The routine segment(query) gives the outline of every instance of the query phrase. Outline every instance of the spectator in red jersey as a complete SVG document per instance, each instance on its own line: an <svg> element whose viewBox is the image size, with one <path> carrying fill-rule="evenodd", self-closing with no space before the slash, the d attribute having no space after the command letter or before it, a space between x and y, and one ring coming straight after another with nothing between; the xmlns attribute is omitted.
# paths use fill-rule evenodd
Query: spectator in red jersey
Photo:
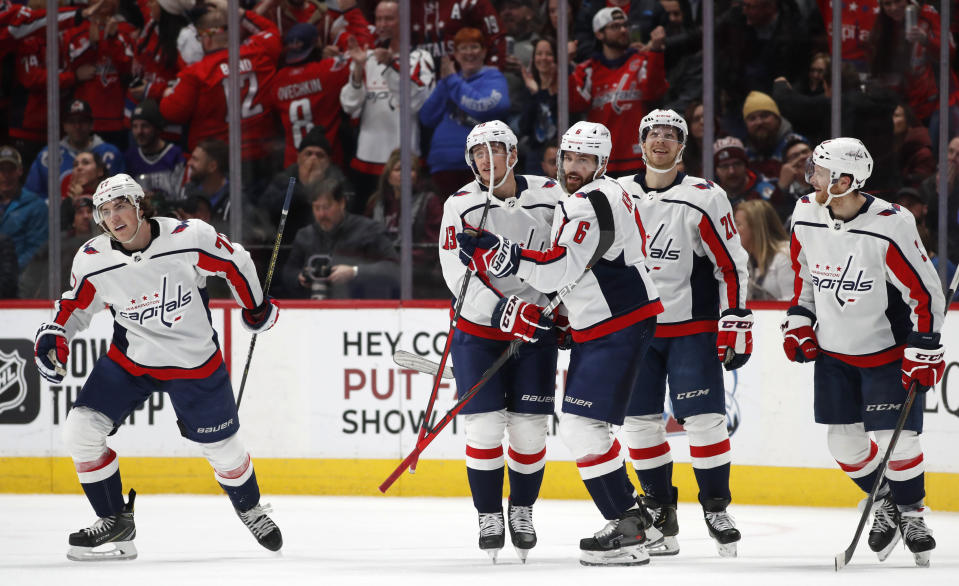
<svg viewBox="0 0 959 586"><path fill-rule="evenodd" d="M445 56L440 59L440 81L419 112L419 119L423 125L434 129L427 159L434 184L440 196L446 198L474 179L473 172L467 165L463 155L463 145L472 127L481 122L500 118L510 107L506 78L498 69L484 66L486 54L486 40L481 31L474 28L461 28L456 34L454 41L454 57L461 70L457 73L451 59Z"/></svg>
<svg viewBox="0 0 959 586"><path fill-rule="evenodd" d="M940 16L934 8L927 4L920 7L906 0L880 0L880 12L877 16L869 40L870 73L885 86L895 90L906 99L917 117L929 127L932 143L937 149L939 126L938 100L939 96L938 84L940 45ZM949 72L949 135L959 132L959 79L954 71ZM905 15L907 4L917 11L917 25L905 31ZM948 40L950 60L955 59L955 46L951 36Z"/></svg>
<svg viewBox="0 0 959 586"><path fill-rule="evenodd" d="M78 81L73 91L74 98L89 102L93 108L94 130L106 140L124 150L127 144L127 133L123 124L124 95L130 79L132 67L135 29L118 14L118 0L101 0L99 9L85 22L64 33L63 40L64 49L69 57L66 65L74 71L84 64L94 66L96 73L94 77L85 81Z"/></svg>
<svg viewBox="0 0 959 586"><path fill-rule="evenodd" d="M411 41L414 48L422 49L430 53L435 63L439 63L441 58L452 56L455 51L455 38L458 32L465 28L473 28L481 31L485 40L485 58L490 66L501 68L507 54L504 31L498 14L491 0L473 0L466 2L459 0L428 0L410 3Z"/></svg>
<svg viewBox="0 0 959 586"><path fill-rule="evenodd" d="M607 7L596 12L592 22L592 27L601 49L578 66L570 77L570 112L586 112L586 121L601 123L610 128L623 130L613 133L613 146L606 172L614 176L633 174L642 169L642 151L637 130L643 117L649 112L652 104L664 96L668 88L664 65L665 30L661 27L655 28L647 50L641 52L631 47L627 17L620 7Z"/></svg>
<svg viewBox="0 0 959 586"><path fill-rule="evenodd" d="M264 88L265 104L279 115L285 134L285 150L283 166L287 167L296 161L299 146L305 135L316 126L324 127L329 144L336 145L331 153L335 164L343 165L344 155L340 138L341 121L344 116L338 95L349 79L349 60L337 57L323 59L317 46L318 30L311 24L295 24L284 36L284 66L278 70L269 87Z"/></svg>
<svg viewBox="0 0 959 586"><path fill-rule="evenodd" d="M783 118L775 101L765 93L754 91L749 94L742 107L742 116L746 129L746 138L745 143L749 166L756 173L766 177L774 178L778 177L783 163L786 144L794 138L806 139L802 135L795 133L789 120Z"/></svg>
<svg viewBox="0 0 959 586"><path fill-rule="evenodd" d="M628 34L631 43L635 42L634 48L639 49L643 42L651 38L651 33L656 26L656 22L661 21L664 10L658 0L584 0L581 9L577 11L575 20L573 24L573 38L576 42L575 61L582 62L589 58L595 53L601 50L601 44L597 39L592 24L596 14L602 9L616 9L621 10L628 21L626 25Z"/></svg>
<svg viewBox="0 0 959 586"><path fill-rule="evenodd" d="M415 298L448 298L449 291L443 277L440 265L436 262L438 241L443 212L443 202L435 193L425 188L419 181L420 158L413 156L411 173L412 197L410 205L410 214L412 229L413 294ZM389 237L398 251L400 246L400 219L402 168L400 150L393 150L385 164L376 190L369 199L366 206L365 215L384 226Z"/></svg>
<svg viewBox="0 0 959 586"><path fill-rule="evenodd" d="M841 54L843 63L851 63L857 71L864 72L868 70L867 57L869 36L874 24L878 10L878 0L858 0L854 2L842 2L841 21ZM820 14L824 23L827 36L828 46L832 47L832 17L833 11L832 0L817 0Z"/></svg>
<svg viewBox="0 0 959 586"><path fill-rule="evenodd" d="M228 140L228 118L226 102L228 72L228 40L226 12L211 4L201 4L197 8L196 26L205 54L202 60L189 66L180 72L173 87L167 90L160 104L161 115L169 122L188 125L188 148L192 151L201 141L209 139ZM282 48L282 44L275 25L267 19L247 9L241 16L241 26L246 31L257 31L243 41L240 48L241 126L244 187L247 193L258 193L260 187L272 174L269 146L277 134L264 89L271 85Z"/></svg>
<svg viewBox="0 0 959 586"><path fill-rule="evenodd" d="M356 0L338 0L334 2L326 1L326 9L315 22L320 32L320 46L324 47L324 57L330 57L348 51L350 37L354 38L361 47L366 48L372 47L374 41L372 28L357 5ZM414 7L420 2L413 2Z"/></svg>
<svg viewBox="0 0 959 586"><path fill-rule="evenodd" d="M375 16L377 41L375 49L365 50L355 42L351 42L350 54L352 61L350 80L340 91L340 102L345 112L360 123L356 155L351 161L352 176L358 197L351 204L351 211L363 211L367 197L374 191L392 151L400 147L399 88L399 3L395 0L382 0L376 5ZM404 143L411 144L417 155L419 150L417 114L434 87L434 66L432 58L427 51L415 49L410 54L411 93L410 98L411 112L410 127L412 134Z"/></svg>

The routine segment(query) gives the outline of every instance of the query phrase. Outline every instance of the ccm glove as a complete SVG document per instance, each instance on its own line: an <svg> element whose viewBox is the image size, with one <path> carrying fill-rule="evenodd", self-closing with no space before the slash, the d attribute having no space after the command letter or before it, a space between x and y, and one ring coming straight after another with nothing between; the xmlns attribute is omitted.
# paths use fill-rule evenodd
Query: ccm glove
<svg viewBox="0 0 959 586"><path fill-rule="evenodd" d="M242 321L244 328L253 333L258 334L267 331L278 321L279 307L275 299L268 297L259 306L253 309L243 309L241 312Z"/></svg>
<svg viewBox="0 0 959 586"><path fill-rule="evenodd" d="M745 364L751 355L753 343L752 336L753 317L751 310L736 309L730 308L723 312L718 322L717 351L718 357L726 370L736 370Z"/></svg>
<svg viewBox="0 0 959 586"><path fill-rule="evenodd" d="M786 316L780 325L784 337L783 346L785 354L790 361L803 363L815 360L819 354L819 345L813 327L815 319L811 312L798 307L794 307L789 309Z"/></svg>
<svg viewBox="0 0 959 586"><path fill-rule="evenodd" d="M912 332L907 339L907 345L905 349L902 364L902 385L908 389L913 380L918 384L917 391L924 392L934 386L942 377L945 367L943 347L939 343L940 334L935 334Z"/></svg>
<svg viewBox="0 0 959 586"><path fill-rule="evenodd" d="M491 324L501 330L527 342L535 342L553 327L552 321L542 314L542 308L534 304L528 303L514 295L499 300L492 313Z"/></svg>
<svg viewBox="0 0 959 586"><path fill-rule="evenodd" d="M66 330L57 323L43 323L37 332L35 342L35 363L42 377L53 383L58 383L62 381L66 373L65 366L68 358L69 352L66 336Z"/></svg>
<svg viewBox="0 0 959 586"><path fill-rule="evenodd" d="M520 253L520 247L506 238L484 230L477 234L471 230L455 235L460 246L459 257L462 263L474 271L491 275L498 278L502 278L514 274L518 270Z"/></svg>

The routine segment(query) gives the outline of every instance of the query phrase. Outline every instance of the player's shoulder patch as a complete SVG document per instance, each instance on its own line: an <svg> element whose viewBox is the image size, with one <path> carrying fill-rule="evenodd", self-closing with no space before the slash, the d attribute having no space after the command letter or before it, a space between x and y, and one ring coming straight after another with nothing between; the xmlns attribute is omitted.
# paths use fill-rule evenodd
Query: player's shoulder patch
<svg viewBox="0 0 959 586"><path fill-rule="evenodd" d="M877 215L882 216L891 216L900 213L902 209L898 204L892 203L885 208L879 211Z"/></svg>
<svg viewBox="0 0 959 586"><path fill-rule="evenodd" d="M549 178L548 177L544 183L543 182L542 188L546 189L550 189L555 187L558 185L557 181Z"/></svg>
<svg viewBox="0 0 959 586"><path fill-rule="evenodd" d="M807 194L808 195L801 196L798 201L803 204L807 204L811 203L811 199L809 195Z"/></svg>
<svg viewBox="0 0 959 586"><path fill-rule="evenodd" d="M84 244L80 249L82 253L88 255L93 255L101 253L94 245L94 240L96 239L91 239Z"/></svg>
<svg viewBox="0 0 959 586"><path fill-rule="evenodd" d="M173 228L169 234L177 234L181 233L191 226L188 220L180 220Z"/></svg>
<svg viewBox="0 0 959 586"><path fill-rule="evenodd" d="M716 184L710 180L703 179L692 183L692 187L701 190L710 190L716 187Z"/></svg>

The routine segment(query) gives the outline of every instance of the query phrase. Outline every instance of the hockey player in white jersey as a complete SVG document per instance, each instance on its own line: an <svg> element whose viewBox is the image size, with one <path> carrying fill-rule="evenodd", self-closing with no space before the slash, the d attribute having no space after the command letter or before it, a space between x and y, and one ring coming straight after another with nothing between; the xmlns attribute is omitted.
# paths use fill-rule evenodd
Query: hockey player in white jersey
<svg viewBox="0 0 959 586"><path fill-rule="evenodd" d="M465 417L467 474L473 499L479 518L479 546L494 560L505 542L503 503L504 462L508 467L510 491L506 520L513 545L523 561L537 541L531 513L542 483L546 456L546 433L554 407L557 340L552 323L539 312L549 299L514 276L496 277L479 273L470 280L451 346L458 394L465 394L517 336L527 342L461 411ZM445 203L439 250L444 277L454 295L459 294L466 271L460 261L456 233L479 228L488 205L484 226L539 251L548 248L554 208L564 194L554 179L529 175L515 175L513 170L518 161L517 140L511 129L500 120L477 124L466 138L466 160L477 178L452 195ZM508 451L503 450L504 433L508 438Z"/></svg>
<svg viewBox="0 0 959 586"><path fill-rule="evenodd" d="M53 320L39 327L34 356L41 376L58 384L65 374L70 340L87 327L94 313L108 308L114 318L114 335L108 352L97 361L66 418L62 439L74 462L82 488L99 519L93 525L69 535L69 560L135 559L134 490L124 504L117 454L107 446L106 439L154 392L166 392L176 412L181 435L199 444L239 517L261 545L276 552L282 545L282 534L268 515L270 508L259 504L260 494L251 459L238 436L239 422L236 404L215 331L211 323L205 286L208 276L225 277L241 307L243 325L252 332L264 332L276 322L279 307L269 298L264 299L250 254L202 221L152 217L143 201L144 191L129 175L120 174L101 181L93 197L94 219L104 232L82 246L73 260L71 286L55 304Z"/></svg>
<svg viewBox="0 0 959 586"><path fill-rule="evenodd" d="M871 491L882 457L890 441L910 384L915 383L922 392L939 382L945 367L940 337L945 300L937 274L921 242L911 212L860 191L873 170L872 156L858 139L843 137L825 141L816 147L808 165L806 181L817 191L798 200L792 218L791 253L795 275L794 298L782 325L785 354L793 362L814 362L814 410L816 422L826 424L829 450L843 471L867 494ZM919 435L922 430L923 413L921 399L911 410L893 452L872 512L874 521L867 541L880 560L886 559L901 536L919 566L927 566L935 541L924 521L924 467Z"/></svg>
<svg viewBox="0 0 959 586"><path fill-rule="evenodd" d="M602 530L580 542L581 562L585 565L638 565L650 562L645 544L662 538L651 526L652 520L630 482L612 426L621 426L638 368L655 330L655 316L663 309L644 263L643 228L632 200L618 183L604 175L611 148L609 129L599 123L578 122L563 135L558 156L559 181L568 195L559 202L553 219L551 245L544 250L484 230L480 235L456 234L463 252L461 259L482 274L503 278L513 275L541 292L562 292L563 303L568 310L573 343L559 427L561 437L575 457L580 474L597 507L608 522ZM601 233L615 233L607 249L600 251ZM588 272L587 267L596 254L601 256Z"/></svg>
<svg viewBox="0 0 959 586"><path fill-rule="evenodd" d="M687 430L691 459L708 530L723 557L735 556L740 534L726 510L731 500L729 478L731 457L725 410L723 366L729 371L744 365L751 353L752 312L745 310L748 256L735 229L732 210L725 192L713 182L680 173L677 168L688 134L686 121L672 110L655 110L643 118L639 130L646 172L619 180L634 199L647 231L647 263L666 310L658 316L656 337L646 355L630 403L623 431L647 504L665 538L661 546L650 550L651 555L673 555L678 553L677 490L672 485L672 456L667 438L664 411L667 383L674 417Z"/></svg>

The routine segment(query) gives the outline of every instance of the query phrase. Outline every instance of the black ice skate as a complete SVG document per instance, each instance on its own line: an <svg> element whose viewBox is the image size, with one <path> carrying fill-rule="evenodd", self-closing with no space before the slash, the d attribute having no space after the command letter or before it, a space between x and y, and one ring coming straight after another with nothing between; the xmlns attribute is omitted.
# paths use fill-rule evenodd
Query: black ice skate
<svg viewBox="0 0 959 586"><path fill-rule="evenodd" d="M67 553L68 560L80 561L134 560L137 556L137 551L133 542L136 532L134 521L134 503L136 492L130 489L128 500L120 513L106 517L99 518L92 526L80 530L68 536L70 548Z"/></svg>
<svg viewBox="0 0 959 586"><path fill-rule="evenodd" d="M726 511L731 499L719 498L712 498L704 499L700 498L709 535L716 543L718 552L721 557L737 557L737 542L741 539L741 535L732 518Z"/></svg>
<svg viewBox="0 0 959 586"><path fill-rule="evenodd" d="M271 551L275 552L280 550L283 544L282 535L279 529L268 515L272 510L269 504L261 505L258 504L247 511L236 511L239 517L256 539L260 545Z"/></svg>
<svg viewBox="0 0 959 586"><path fill-rule="evenodd" d="M493 563L496 563L498 553L504 547L505 541L505 526L503 513L501 511L494 513L480 513L478 518L480 531L478 544L480 549L486 552L490 557Z"/></svg>
<svg viewBox="0 0 959 586"><path fill-rule="evenodd" d="M929 567L931 552L936 547L936 543L924 521L923 515L926 510L925 506L914 510L906 510L901 512L900 529L904 543L913 554L917 567Z"/></svg>
<svg viewBox="0 0 959 586"><path fill-rule="evenodd" d="M652 497L646 496L641 497L642 502L649 512L653 519L653 527L663 533L663 539L660 543L646 545L650 556L668 556L679 554L678 533L677 505L678 491L673 486L673 496L671 502L661 503Z"/></svg>
<svg viewBox="0 0 959 586"><path fill-rule="evenodd" d="M661 538L661 534L651 527L653 522L651 514L641 505L639 508L628 510L619 519L608 522L606 526L592 537L581 539L580 543L581 555L581 564L587 566L605 566L609 565L620 566L644 565L649 563L649 554L646 547L652 537L648 538L647 532L654 533L657 541Z"/></svg>
<svg viewBox="0 0 959 586"><path fill-rule="evenodd" d="M537 544L537 539L532 519L532 506L515 506L510 502L508 506L509 533L513 544L519 558L525 565L528 552Z"/></svg>
<svg viewBox="0 0 959 586"><path fill-rule="evenodd" d="M900 541L900 514L898 508L892 501L891 496L888 495L876 502L873 508L873 524L868 535L868 544L871 550L877 553L879 561L883 561L888 558L895 546Z"/></svg>

